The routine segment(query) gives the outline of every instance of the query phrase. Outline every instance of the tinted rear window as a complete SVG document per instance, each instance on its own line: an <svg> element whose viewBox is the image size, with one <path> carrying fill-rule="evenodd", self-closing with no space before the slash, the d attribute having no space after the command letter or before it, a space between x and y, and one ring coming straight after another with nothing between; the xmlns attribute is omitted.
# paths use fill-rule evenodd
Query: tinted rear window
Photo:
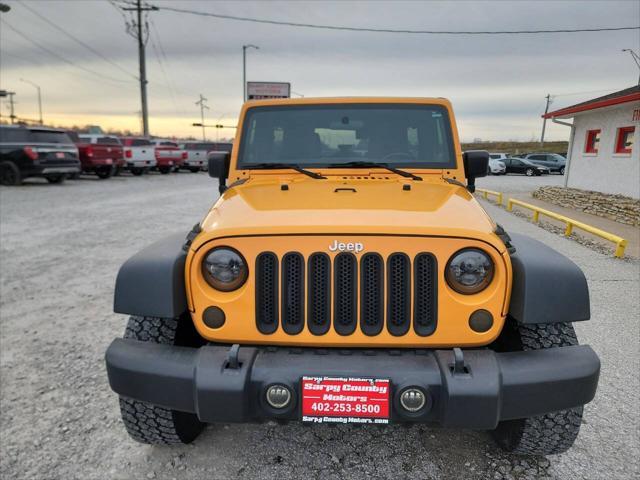
<svg viewBox="0 0 640 480"><path fill-rule="evenodd" d="M114 137L98 137L96 141L96 143L100 144L119 145L120 145L120 142L118 138Z"/></svg>
<svg viewBox="0 0 640 480"><path fill-rule="evenodd" d="M215 149L217 151L224 151L231 152L232 148L233 145L229 143L217 143Z"/></svg>
<svg viewBox="0 0 640 480"><path fill-rule="evenodd" d="M82 140L81 139L76 132L69 131L67 134L71 139L73 142L78 143Z"/></svg>
<svg viewBox="0 0 640 480"><path fill-rule="evenodd" d="M30 142L39 143L67 144L73 143L70 137L64 132L51 131L43 130L30 130L28 138Z"/></svg>
<svg viewBox="0 0 640 480"><path fill-rule="evenodd" d="M162 146L178 147L177 143L166 141L164 142L160 142L159 145Z"/></svg>
<svg viewBox="0 0 640 480"><path fill-rule="evenodd" d="M27 141L27 133L26 129L18 128L0 127L0 143L23 143Z"/></svg>
<svg viewBox="0 0 640 480"><path fill-rule="evenodd" d="M129 146L149 146L153 144L148 140L144 139L124 139L122 144Z"/></svg>

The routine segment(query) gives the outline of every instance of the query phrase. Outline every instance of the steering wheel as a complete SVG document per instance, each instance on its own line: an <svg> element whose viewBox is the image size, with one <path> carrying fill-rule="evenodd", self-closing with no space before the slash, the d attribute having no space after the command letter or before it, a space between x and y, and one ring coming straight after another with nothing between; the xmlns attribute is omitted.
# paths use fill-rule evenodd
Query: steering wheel
<svg viewBox="0 0 640 480"><path fill-rule="evenodd" d="M413 156L410 153L406 152L395 152L385 155L381 160L383 161L388 160L386 159L396 156L400 156L398 155L404 156L412 160L413 160Z"/></svg>

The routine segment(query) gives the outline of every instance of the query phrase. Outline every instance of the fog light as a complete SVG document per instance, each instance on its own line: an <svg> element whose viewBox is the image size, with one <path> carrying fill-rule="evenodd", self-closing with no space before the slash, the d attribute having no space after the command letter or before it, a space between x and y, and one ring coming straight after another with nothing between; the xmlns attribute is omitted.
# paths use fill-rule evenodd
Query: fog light
<svg viewBox="0 0 640 480"><path fill-rule="evenodd" d="M277 409L285 408L290 403L291 399L291 394L290 389L283 385L272 385L267 389L266 394L266 399L269 405Z"/></svg>
<svg viewBox="0 0 640 480"><path fill-rule="evenodd" d="M426 397L424 393L419 389L415 388L409 388L402 392L400 399L400 403L403 408L409 412L413 413L418 411L422 409L425 405L426 401Z"/></svg>

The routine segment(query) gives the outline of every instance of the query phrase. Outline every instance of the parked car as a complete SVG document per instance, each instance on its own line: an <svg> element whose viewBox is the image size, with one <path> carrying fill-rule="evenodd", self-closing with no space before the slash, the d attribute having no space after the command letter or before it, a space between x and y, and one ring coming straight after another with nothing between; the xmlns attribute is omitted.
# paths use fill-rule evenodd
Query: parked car
<svg viewBox="0 0 640 480"><path fill-rule="evenodd" d="M194 173L200 170L207 170L207 157L209 152L216 151L222 151L231 152L233 144L224 142L189 142L179 145L187 152L187 157L181 168L187 169Z"/></svg>
<svg viewBox="0 0 640 480"><path fill-rule="evenodd" d="M576 264L540 241L502 229L473 197L476 178L486 176L489 154L485 151L466 151L462 157L456 137L438 134L457 131L450 102L444 99L351 98L307 99L244 103L237 132L245 140L239 153L209 152L209 175L218 179L219 199L187 235L178 233L156 241L123 263L116 277L114 312L130 315L123 339L114 339L105 354L109 386L118 394L123 425L135 441L165 445L192 442L208 423L257 422L379 425L421 423L492 431L498 445L518 455L554 455L570 449L578 434L585 404L595 397L600 368L599 356L587 345L579 345L572 323L589 319L589 292L585 276ZM367 146L363 157L344 156L363 141ZM416 139L408 149L408 134ZM419 154L429 150L429 162Z"/></svg>
<svg viewBox="0 0 640 480"><path fill-rule="evenodd" d="M186 158L186 152L179 147L177 143L168 140L158 139L151 140L155 147L155 158L157 163L156 168L161 174L168 174L173 170L178 171L182 165Z"/></svg>
<svg viewBox="0 0 640 480"><path fill-rule="evenodd" d="M566 163L566 158L558 154L554 153L529 153L524 158L529 161L535 164L543 166L548 168L550 172L556 172L564 175Z"/></svg>
<svg viewBox="0 0 640 480"><path fill-rule="evenodd" d="M545 167L535 164L525 159L519 158L510 157L503 160L506 168L506 173L515 173L524 174L528 176L538 176L544 174L549 174L549 169Z"/></svg>
<svg viewBox="0 0 640 480"><path fill-rule="evenodd" d="M505 175L506 173L506 167L503 161L498 160L491 158L489 159L488 168L488 173L492 174L493 175Z"/></svg>
<svg viewBox="0 0 640 480"><path fill-rule="evenodd" d="M157 165L155 154L155 149L154 145L149 139L136 137L122 137L121 142L124 148L124 155L126 163L126 167L130 170L132 174L138 176L144 174Z"/></svg>
<svg viewBox="0 0 640 480"><path fill-rule="evenodd" d="M72 131L67 131L68 135L74 142L78 149L81 166L83 173L95 173L101 179L106 179L115 174L118 168L124 167L124 158L122 145L117 137L100 134L78 134Z"/></svg>
<svg viewBox="0 0 640 480"><path fill-rule="evenodd" d="M0 126L0 184L5 185L20 185L23 179L30 177L44 177L51 183L62 183L67 176L80 172L81 166L78 156L78 149L65 131L41 127Z"/></svg>
<svg viewBox="0 0 640 480"><path fill-rule="evenodd" d="M509 157L509 155L505 153L490 153L490 159L497 160L501 160L505 159Z"/></svg>

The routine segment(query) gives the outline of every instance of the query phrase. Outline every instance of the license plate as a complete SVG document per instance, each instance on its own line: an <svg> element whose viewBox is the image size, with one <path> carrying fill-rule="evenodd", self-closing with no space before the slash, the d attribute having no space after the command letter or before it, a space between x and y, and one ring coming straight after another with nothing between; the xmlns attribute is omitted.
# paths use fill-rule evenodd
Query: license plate
<svg viewBox="0 0 640 480"><path fill-rule="evenodd" d="M61 152L56 152L56 158L57 158L61 159L65 157L65 153Z"/></svg>
<svg viewBox="0 0 640 480"><path fill-rule="evenodd" d="M113 162L113 160L111 159L107 159L106 162L106 164L111 165Z"/></svg>
<svg viewBox="0 0 640 480"><path fill-rule="evenodd" d="M169 161L168 163L171 167L173 165L173 161Z"/></svg>
<svg viewBox="0 0 640 480"><path fill-rule="evenodd" d="M349 423L372 424L389 424L390 389L390 381L386 379L352 378L342 377L319 377L303 376L301 380L302 404L302 421L313 423Z"/></svg>

